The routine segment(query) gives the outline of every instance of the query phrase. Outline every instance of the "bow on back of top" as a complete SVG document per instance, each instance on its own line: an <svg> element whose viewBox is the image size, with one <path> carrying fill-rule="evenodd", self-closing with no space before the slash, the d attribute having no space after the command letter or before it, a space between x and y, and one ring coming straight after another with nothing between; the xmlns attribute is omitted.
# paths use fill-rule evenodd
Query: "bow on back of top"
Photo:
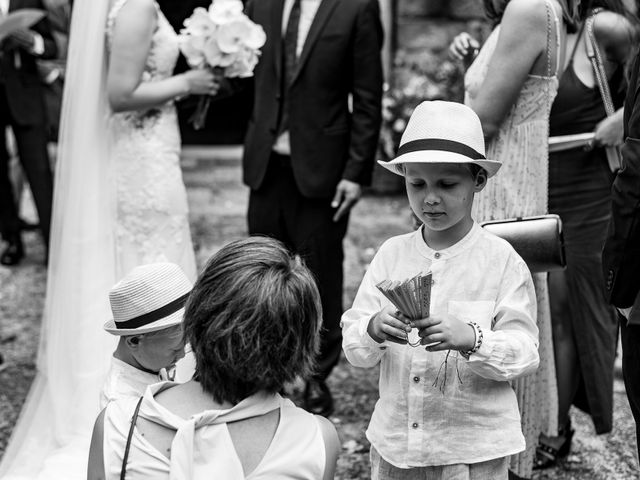
<svg viewBox="0 0 640 480"><path fill-rule="evenodd" d="M245 478L244 472L225 424L262 415L280 407L286 400L279 396L261 392L245 399L230 409L224 410L208 410L192 416L188 419L181 418L156 402L154 396L162 391L176 385L170 382L148 386L141 406L139 416L155 423L177 431L171 446L170 473L170 480L182 480L186 478L197 480L211 478L213 472L224 472L224 478L232 480ZM200 429L196 440L195 432ZM215 452L214 456L209 452Z"/></svg>

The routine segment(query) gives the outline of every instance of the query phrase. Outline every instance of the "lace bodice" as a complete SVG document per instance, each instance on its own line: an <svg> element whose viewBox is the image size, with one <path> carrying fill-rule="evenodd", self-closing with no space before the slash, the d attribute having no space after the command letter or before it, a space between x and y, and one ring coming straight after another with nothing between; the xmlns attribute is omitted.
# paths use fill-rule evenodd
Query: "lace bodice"
<svg viewBox="0 0 640 480"><path fill-rule="evenodd" d="M153 36L149 52L141 79L142 83L156 81L171 77L179 54L177 35L157 4L153 2L157 12L157 26ZM171 109L173 102L168 102L161 107L149 109L144 111L128 112L117 114L122 120L131 122L136 128L151 122L160 115L161 111ZM118 14L128 0L116 0L111 8L107 18L106 31L106 42L108 51L111 52L115 26Z"/></svg>
<svg viewBox="0 0 640 480"><path fill-rule="evenodd" d="M501 125L498 132L487 146L487 158L499 160L504 163L494 180L490 180L486 188L476 196L474 203L474 213L476 221L507 218L547 213L548 146L549 113L558 88L558 77L554 74L547 76L529 75L522 86L519 96ZM487 74L488 68L498 40L500 27L498 25L485 42L478 56L467 72L465 79L465 103L468 104L478 93ZM555 19L556 39L560 38L559 21L552 6L547 4ZM551 72L558 69L550 66ZM558 41L554 48L559 49Z"/></svg>
<svg viewBox="0 0 640 480"><path fill-rule="evenodd" d="M109 125L111 138L111 158L117 192L117 224L116 241L119 276L124 275L132 268L140 264L161 261L169 261L179 264L190 278L195 277L195 261L189 232L187 199L179 163L181 142L175 106L173 100L151 108L111 114ZM154 1L157 14L157 25L153 34L141 81L146 83L161 81L172 76L179 52L177 35ZM116 0L109 13L106 26L107 50L113 49L113 35L119 12L127 0Z"/></svg>

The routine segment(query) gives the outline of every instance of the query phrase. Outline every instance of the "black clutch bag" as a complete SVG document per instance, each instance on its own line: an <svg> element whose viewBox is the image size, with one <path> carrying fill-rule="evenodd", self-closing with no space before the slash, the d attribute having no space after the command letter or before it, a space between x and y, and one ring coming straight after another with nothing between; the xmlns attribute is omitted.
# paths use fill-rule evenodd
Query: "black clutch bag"
<svg viewBox="0 0 640 480"><path fill-rule="evenodd" d="M508 241L527 264L532 273L552 271L565 268L566 264L562 231L562 224L560 216L552 214L530 217L520 217L512 219L489 221L479 224L491 233Z"/></svg>

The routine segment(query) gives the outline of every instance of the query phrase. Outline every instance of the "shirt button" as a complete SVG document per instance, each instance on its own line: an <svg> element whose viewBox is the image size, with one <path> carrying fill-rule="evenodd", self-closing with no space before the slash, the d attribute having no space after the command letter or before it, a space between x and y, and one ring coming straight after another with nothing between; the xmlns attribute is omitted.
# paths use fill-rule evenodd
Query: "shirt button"
<svg viewBox="0 0 640 480"><path fill-rule="evenodd" d="M417 383L421 380L420 379L418 376L414 376L416 377L413 377L413 381L416 383Z"/></svg>
<svg viewBox="0 0 640 480"><path fill-rule="evenodd" d="M441 254L437 252L434 254L434 256L436 259L440 258Z"/></svg>
<svg viewBox="0 0 640 480"><path fill-rule="evenodd" d="M416 429L418 428L418 423L413 423L412 426L415 430Z"/></svg>

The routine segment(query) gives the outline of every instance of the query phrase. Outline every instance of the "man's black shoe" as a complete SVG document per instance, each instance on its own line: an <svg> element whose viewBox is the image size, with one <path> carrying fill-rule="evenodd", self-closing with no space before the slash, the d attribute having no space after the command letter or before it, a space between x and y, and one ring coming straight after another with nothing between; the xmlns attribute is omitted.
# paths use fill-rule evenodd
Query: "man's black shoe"
<svg viewBox="0 0 640 480"><path fill-rule="evenodd" d="M24 250L22 242L20 239L15 239L8 242L8 244L0 256L0 264L7 266L12 266L17 265L24 256Z"/></svg>
<svg viewBox="0 0 640 480"><path fill-rule="evenodd" d="M304 400L304 407L308 412L327 417L332 414L334 408L332 395L328 387L324 381L318 380L309 380L306 384L303 400Z"/></svg>

